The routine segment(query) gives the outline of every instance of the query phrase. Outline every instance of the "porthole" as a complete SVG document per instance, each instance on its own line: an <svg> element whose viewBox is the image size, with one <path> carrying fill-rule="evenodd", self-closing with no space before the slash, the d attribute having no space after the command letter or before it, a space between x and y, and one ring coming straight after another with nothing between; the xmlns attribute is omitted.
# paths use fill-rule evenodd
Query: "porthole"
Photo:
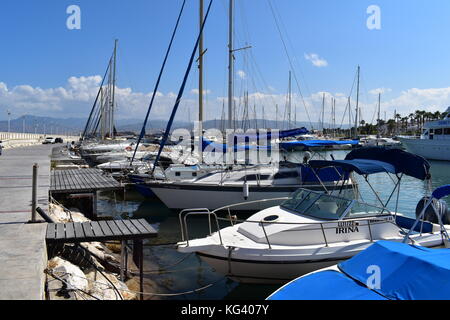
<svg viewBox="0 0 450 320"><path fill-rule="evenodd" d="M266 217L262 220L265 222L274 222L279 219L279 216L277 215L271 215Z"/></svg>

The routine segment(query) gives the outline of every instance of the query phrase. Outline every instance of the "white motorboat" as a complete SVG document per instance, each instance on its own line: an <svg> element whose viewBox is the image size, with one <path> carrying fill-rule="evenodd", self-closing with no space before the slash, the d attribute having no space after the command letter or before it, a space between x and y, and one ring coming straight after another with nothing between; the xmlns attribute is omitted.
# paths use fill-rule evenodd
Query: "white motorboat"
<svg viewBox="0 0 450 320"><path fill-rule="evenodd" d="M290 282L277 290L266 299L271 300L420 300L449 299L449 288L441 280L447 277L450 270L449 258L450 258L448 229L444 223L448 223L448 212L444 216L434 215L440 226L440 235L443 239L444 243L443 249L430 249L417 246L410 238L410 234L405 235L403 243L388 241L378 241L351 259L339 264L304 275ZM424 206L411 229L420 224L422 219L430 206L450 194L450 184L437 188ZM431 210L436 214L441 210Z"/></svg>
<svg viewBox="0 0 450 320"><path fill-rule="evenodd" d="M340 196L303 189L300 189L280 205L271 207L257 213L240 223L233 217L234 211L240 204L232 205L211 212L205 209L186 210L180 213L183 241L178 244L178 251L186 253L194 252L218 272L240 282L253 283L272 283L285 282L309 272L330 266L347 259L367 248L375 241L382 240L401 241L413 226L415 219L390 211L385 207L389 204L379 199L381 205L377 206ZM373 173L385 172L396 175L398 180L392 194L399 188L402 175L409 175L423 180L429 178L429 165L426 160L397 149L390 150L373 148L366 150L359 149L353 154L361 157L350 160L329 161L330 165L353 171L366 176ZM417 231L409 236L414 243L427 247L435 247L443 244L440 225L429 219L428 215L412 230ZM209 222L209 236L191 241L189 234L188 217L206 215ZM229 212L227 218L218 218L219 212L224 209ZM220 222L228 221L231 226L220 229ZM445 205L439 204L442 212L441 217L445 215L447 210ZM318 161L317 166L323 167L325 161ZM363 159L363 153L369 155ZM369 156L375 160L368 160Z"/></svg>
<svg viewBox="0 0 450 320"><path fill-rule="evenodd" d="M421 156L427 159L434 160L450 161L450 107L446 110L447 116L442 120L434 121L425 123L424 127L424 131L420 138L402 137L398 137L408 151Z"/></svg>

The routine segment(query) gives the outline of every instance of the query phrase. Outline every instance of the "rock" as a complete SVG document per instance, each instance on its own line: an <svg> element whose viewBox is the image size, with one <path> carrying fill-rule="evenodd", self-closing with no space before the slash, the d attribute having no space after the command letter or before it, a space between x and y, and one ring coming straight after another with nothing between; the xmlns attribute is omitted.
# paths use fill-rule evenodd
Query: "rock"
<svg viewBox="0 0 450 320"><path fill-rule="evenodd" d="M80 294L77 290L87 291L89 286L88 280L87 280L85 275L80 268L69 262L58 257L55 257L49 261L48 266L49 270L56 276L64 281L64 283L59 281L52 281L52 285L50 286L55 293L55 296L62 297L69 299L75 297ZM68 292L72 291L75 295L68 293ZM50 278L54 278L51 275Z"/></svg>
<svg viewBox="0 0 450 320"><path fill-rule="evenodd" d="M81 213L74 210L70 210L70 212L64 210L61 206L51 203L49 207L50 216L57 222L61 223L76 222L84 222L91 221L87 218Z"/></svg>
<svg viewBox="0 0 450 320"><path fill-rule="evenodd" d="M103 272L104 276L100 273L96 271L93 271L89 273L88 272L87 277L90 281L89 293L101 300L121 300L121 296L123 300L132 300L136 299L136 295L128 289L127 285L119 280L117 278L115 275L109 273ZM117 289L117 291L113 289L111 284L105 277L109 279Z"/></svg>

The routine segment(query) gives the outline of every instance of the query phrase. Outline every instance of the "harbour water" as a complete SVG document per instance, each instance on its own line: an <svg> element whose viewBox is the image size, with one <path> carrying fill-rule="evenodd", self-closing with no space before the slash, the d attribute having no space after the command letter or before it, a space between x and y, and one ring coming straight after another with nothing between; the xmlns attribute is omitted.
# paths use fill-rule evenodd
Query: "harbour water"
<svg viewBox="0 0 450 320"><path fill-rule="evenodd" d="M148 295L147 299L263 299L280 286L266 285L247 285L234 282L216 273L196 256L177 253L174 244L181 239L180 227L177 213L172 212L159 201L144 198L134 190L127 190L124 195L115 195L107 193L100 194L98 203L99 215L118 217L144 218L157 227L159 232L158 238L147 243L145 250L145 276L148 282L145 291L156 295ZM425 195L429 189L428 183L409 177L404 177L401 186L398 204L394 196L388 207L392 212L398 206L398 212L410 216L414 216L417 203ZM450 183L450 162L431 161L431 168L432 177L431 189ZM386 200L394 188L394 181L385 174L370 175L369 180L381 199ZM358 180L361 197L365 202L376 205L377 201L372 191L362 177L355 176ZM190 230L192 236L202 237L206 235L207 229L207 220L198 219ZM329 159L331 154L337 159L344 159L347 151L320 152L321 157ZM294 153L289 157L297 160L302 158L300 153ZM200 288L204 290L191 292ZM246 218L239 216L240 220Z"/></svg>

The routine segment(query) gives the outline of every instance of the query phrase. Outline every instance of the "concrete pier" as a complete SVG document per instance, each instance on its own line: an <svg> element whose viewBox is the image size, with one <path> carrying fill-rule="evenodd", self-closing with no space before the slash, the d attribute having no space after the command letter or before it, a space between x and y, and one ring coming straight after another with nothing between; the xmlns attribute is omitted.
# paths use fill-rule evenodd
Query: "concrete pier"
<svg viewBox="0 0 450 320"><path fill-rule="evenodd" d="M0 158L0 300L10 299L19 300L38 300L44 298L45 275L44 271L47 266L47 258L45 237L46 233L46 224L27 224L31 217L32 179L32 167L35 162L39 165L38 180L38 206L47 209L48 205L48 193L50 181L50 155L54 146L50 145L37 145L21 148L4 150L3 154Z"/></svg>

